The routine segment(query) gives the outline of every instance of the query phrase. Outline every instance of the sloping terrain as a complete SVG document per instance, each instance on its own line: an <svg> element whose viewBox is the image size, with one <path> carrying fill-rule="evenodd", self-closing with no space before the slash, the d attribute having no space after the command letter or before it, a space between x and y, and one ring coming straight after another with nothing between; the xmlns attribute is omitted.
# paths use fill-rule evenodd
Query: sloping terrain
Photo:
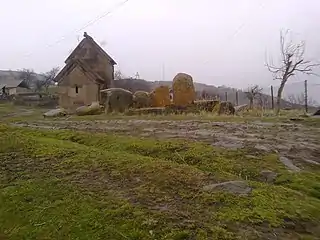
<svg viewBox="0 0 320 240"><path fill-rule="evenodd" d="M248 157L248 151L225 151L200 143L190 143L182 141L152 140L101 134L90 134L67 131L42 131L1 126L0 145L1 163L0 231L4 238L13 239L119 239L300 239L304 236L314 240L320 236L319 227L320 215L319 168L313 168L307 171L293 174L288 172L279 161L275 154L257 154L255 158ZM251 190L245 195L222 190L209 191L204 187L232 180L246 181ZM267 169L280 174L273 185L260 180L260 172Z"/></svg>
<svg viewBox="0 0 320 240"><path fill-rule="evenodd" d="M10 79L15 80L19 80L21 79L21 75L22 71L16 70L17 71L9 70L0 70L0 82L1 80ZM37 80L43 80L44 76L42 74L34 73L33 77Z"/></svg>
<svg viewBox="0 0 320 240"><path fill-rule="evenodd" d="M320 128L291 123L253 122L248 123L238 122L214 122L206 120L178 120L180 121L162 120L125 119L119 120L114 119L112 120L57 120L53 121L43 120L18 122L14 125L44 129L70 129L83 131L98 132L115 133L123 135L128 135L140 137L150 137L160 139L185 139L204 142L213 146L222 147L228 149L250 149L253 153L256 152L276 153L280 156L292 159L299 165L303 166L305 162L316 165L320 165Z"/></svg>
<svg viewBox="0 0 320 240"><path fill-rule="evenodd" d="M310 119L297 123L281 123L279 119L268 122L257 122L247 119L225 122L223 117L210 120L175 120L113 119L95 120L93 115L90 120L79 117L67 119L41 119L38 110L23 116L18 106L3 106L0 110L0 116L7 122L0 125L0 239L189 239L320 239L320 136L319 119Z"/></svg>

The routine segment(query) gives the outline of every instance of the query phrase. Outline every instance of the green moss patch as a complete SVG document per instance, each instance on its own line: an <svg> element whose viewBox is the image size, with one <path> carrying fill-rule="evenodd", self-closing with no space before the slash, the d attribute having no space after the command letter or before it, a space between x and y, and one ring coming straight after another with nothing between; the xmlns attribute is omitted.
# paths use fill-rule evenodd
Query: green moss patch
<svg viewBox="0 0 320 240"><path fill-rule="evenodd" d="M228 151L205 144L182 141L170 141L122 137L114 135L86 133L70 131L51 131L14 128L0 125L0 236L10 239L240 239L267 239L272 233L283 239L316 239L320 234L317 229L320 222L319 173L315 171L293 174L286 171L278 160L278 156L271 154L250 156L249 150ZM240 196L224 192L205 192L201 189L206 185L227 180L246 180L253 190L249 196ZM268 184L260 181L259 172L265 169L275 171L280 175L274 184Z"/></svg>

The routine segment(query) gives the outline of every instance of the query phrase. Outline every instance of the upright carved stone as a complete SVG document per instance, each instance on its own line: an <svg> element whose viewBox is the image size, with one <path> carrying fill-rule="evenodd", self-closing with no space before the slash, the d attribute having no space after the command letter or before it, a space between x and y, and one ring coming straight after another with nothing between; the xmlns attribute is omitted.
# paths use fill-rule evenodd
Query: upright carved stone
<svg viewBox="0 0 320 240"><path fill-rule="evenodd" d="M134 108L146 108L151 106L151 100L148 92L142 91L136 91L133 96L133 104Z"/></svg>
<svg viewBox="0 0 320 240"><path fill-rule="evenodd" d="M193 103L196 98L196 94L194 86L192 77L190 75L183 73L179 73L174 77L172 86L173 92L173 104L177 106L187 106Z"/></svg>
<svg viewBox="0 0 320 240"><path fill-rule="evenodd" d="M152 107L164 107L170 105L171 101L170 100L170 91L168 86L160 86L156 88L155 88L153 92L150 93L152 105Z"/></svg>
<svg viewBox="0 0 320 240"><path fill-rule="evenodd" d="M106 113L115 112L124 112L130 108L133 104L133 96L132 92L129 91L121 88L111 88L107 89L101 90L101 93L105 102L105 111Z"/></svg>

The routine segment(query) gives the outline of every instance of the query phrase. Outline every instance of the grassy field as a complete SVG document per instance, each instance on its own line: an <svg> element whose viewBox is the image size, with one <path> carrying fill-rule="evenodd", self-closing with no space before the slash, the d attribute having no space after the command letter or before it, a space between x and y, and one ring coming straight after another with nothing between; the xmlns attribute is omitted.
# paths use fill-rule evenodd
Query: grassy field
<svg viewBox="0 0 320 240"><path fill-rule="evenodd" d="M110 133L99 133L64 130L43 130L8 126L15 121L41 119L41 110L36 110L28 116L15 115L21 108L4 106L0 110L0 114L5 120L0 126L0 239L144 239L169 239L173 240L194 239L320 239L320 166L306 164L302 171L295 173L288 171L280 161L277 153L268 153L246 148L236 150L217 148L205 143L185 140L171 140L125 136L121 136ZM253 189L249 195L232 194L227 191L205 191L204 186L232 180L244 181ZM278 174L274 183L267 183L261 179L261 170L270 170ZM307 120L313 127L319 123L315 120ZM221 117L217 121L227 121L227 117Z"/></svg>
<svg viewBox="0 0 320 240"><path fill-rule="evenodd" d="M158 115L134 115L130 116L123 114L105 114L90 116L77 116L73 115L67 116L68 120L94 120L117 119L135 119L168 120L199 120L197 119L208 120L221 121L236 122L255 121L255 120L267 122L288 122L290 118L297 117L305 113L301 110L283 110L279 116L275 116L273 111L269 110L262 111L258 110L251 110L251 111L238 114L237 116L232 116L224 115L218 116L211 113L203 112L200 114L180 114ZM48 109L38 108L34 108L26 106L17 106L10 103L0 104L0 116L2 121L36 120L43 118L42 114L49 110ZM316 119L306 119L307 125L310 121L312 123L316 123L320 122Z"/></svg>
<svg viewBox="0 0 320 240"><path fill-rule="evenodd" d="M279 239L317 239L320 235L319 231L320 211L320 168L314 168L307 172L292 174L285 170L274 154L260 155L255 158L250 158L245 150L237 151L225 151L200 143L191 143L180 141L161 141L66 131L44 131L13 128L2 125L0 129L1 177L0 218L0 233L9 239L238 239L268 239L276 234ZM251 196L239 196L224 192L206 192L201 189L207 184L238 179L247 180L253 188ZM280 174L275 184L269 184L259 181L259 172L265 169L272 170Z"/></svg>

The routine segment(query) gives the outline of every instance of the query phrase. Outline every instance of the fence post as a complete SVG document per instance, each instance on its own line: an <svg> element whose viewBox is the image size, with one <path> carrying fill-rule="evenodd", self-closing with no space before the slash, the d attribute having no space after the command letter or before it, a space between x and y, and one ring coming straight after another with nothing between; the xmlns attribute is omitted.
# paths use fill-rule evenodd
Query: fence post
<svg viewBox="0 0 320 240"><path fill-rule="evenodd" d="M238 106L239 105L238 92L237 90L236 92L236 105Z"/></svg>
<svg viewBox="0 0 320 240"><path fill-rule="evenodd" d="M305 110L307 114L308 112L308 93L307 84L307 80L305 80L305 85L304 83L305 91L305 95L304 93L305 97L304 95L305 99Z"/></svg>
<svg viewBox="0 0 320 240"><path fill-rule="evenodd" d="M274 96L273 91L273 87L271 84L271 96L272 100L271 98L272 109L274 109Z"/></svg>

